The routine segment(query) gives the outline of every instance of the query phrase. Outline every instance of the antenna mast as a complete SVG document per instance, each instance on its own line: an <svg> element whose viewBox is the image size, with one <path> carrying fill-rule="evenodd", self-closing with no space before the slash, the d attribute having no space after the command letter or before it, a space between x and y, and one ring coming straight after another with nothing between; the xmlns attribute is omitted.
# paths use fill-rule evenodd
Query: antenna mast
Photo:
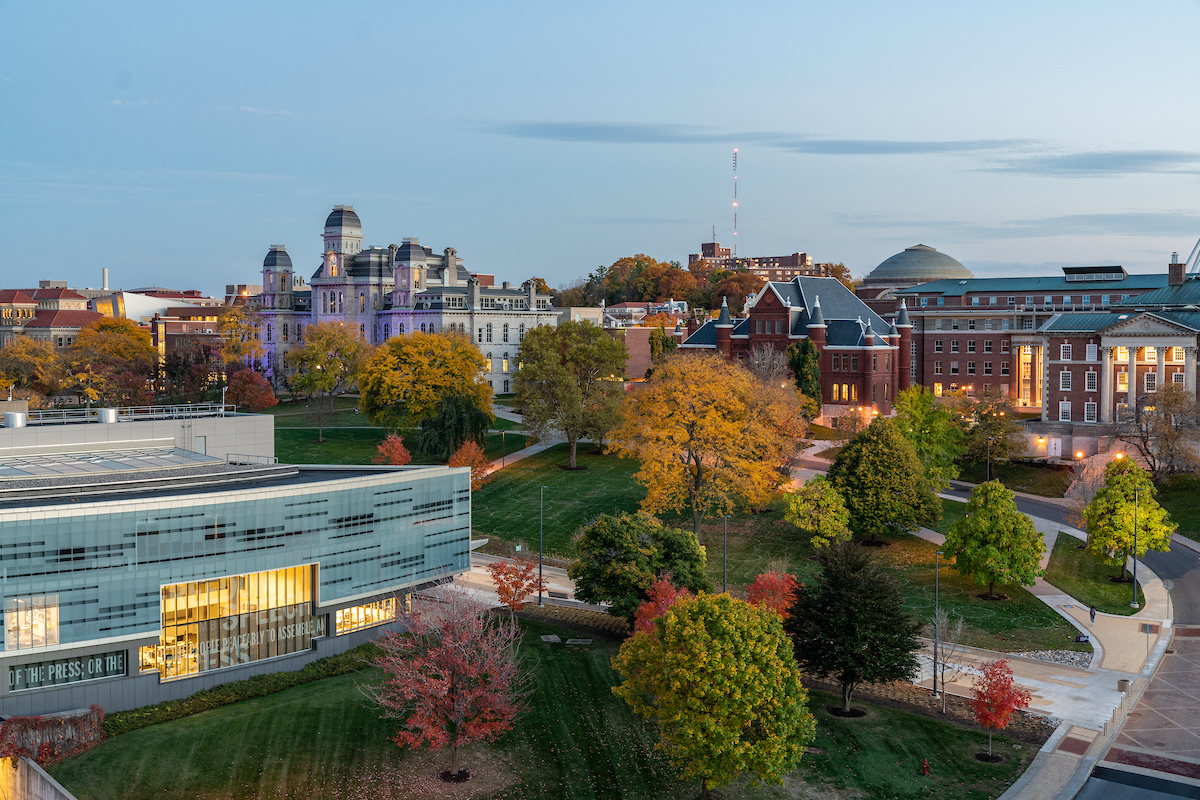
<svg viewBox="0 0 1200 800"><path fill-rule="evenodd" d="M737 258L737 209L738 205L737 182L737 168L738 150L735 148L733 152L733 175L734 179L733 186L734 190L733 209L733 233L732 256L731 266L736 270Z"/></svg>

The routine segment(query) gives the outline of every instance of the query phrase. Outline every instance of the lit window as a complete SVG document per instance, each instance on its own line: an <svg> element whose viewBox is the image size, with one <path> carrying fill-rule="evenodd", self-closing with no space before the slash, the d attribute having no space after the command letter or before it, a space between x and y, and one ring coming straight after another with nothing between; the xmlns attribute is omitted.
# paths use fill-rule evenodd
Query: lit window
<svg viewBox="0 0 1200 800"><path fill-rule="evenodd" d="M396 598L387 598L382 600L366 604L338 610L335 616L335 632L339 635L364 628L376 626L395 620L397 607ZM410 608L410 595L405 594L405 609Z"/></svg>
<svg viewBox="0 0 1200 800"><path fill-rule="evenodd" d="M59 645L59 603L57 594L26 597L11 597L5 599L5 650L14 650Z"/></svg>
<svg viewBox="0 0 1200 800"><path fill-rule="evenodd" d="M1128 392L1129 382L1128 384L1129 372L1120 372L1117 376L1117 382L1118 390L1124 392Z"/></svg>

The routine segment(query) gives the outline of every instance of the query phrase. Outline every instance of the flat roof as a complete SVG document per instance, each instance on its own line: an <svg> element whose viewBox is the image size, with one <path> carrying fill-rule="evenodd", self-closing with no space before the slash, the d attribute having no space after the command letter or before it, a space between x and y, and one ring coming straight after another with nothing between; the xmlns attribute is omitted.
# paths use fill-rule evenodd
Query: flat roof
<svg viewBox="0 0 1200 800"><path fill-rule="evenodd" d="M4 488L11 479L43 478L90 475L103 475L118 471L132 471L191 466L203 463L223 463L222 459L178 448L134 448L119 450L111 450L94 453L62 453L38 454L0 457L0 489Z"/></svg>

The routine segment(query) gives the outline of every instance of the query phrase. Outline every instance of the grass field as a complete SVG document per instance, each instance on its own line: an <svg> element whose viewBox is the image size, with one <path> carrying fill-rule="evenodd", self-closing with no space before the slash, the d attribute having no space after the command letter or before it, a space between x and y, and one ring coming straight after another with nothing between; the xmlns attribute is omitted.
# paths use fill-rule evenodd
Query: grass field
<svg viewBox="0 0 1200 800"><path fill-rule="evenodd" d="M523 651L536 679L531 713L497 744L467 747L462 761L476 773L470 783L450 789L432 776L446 766L447 753L405 752L387 741L392 724L381 718L356 686L379 678L375 669L330 679L116 737L51 769L52 775L81 800L169 800L267 797L351 800L445 797L534 798L691 798L700 787L675 780L675 771L656 748L655 727L632 714L609 690L618 680L609 663L618 642L595 636L593 647L576 649L540 642L538 634L554 632L565 638L571 632L535 621L522 621L527 634ZM994 748L1012 759L999 765L982 764L971 757L986 746L986 734L896 710L856 702L868 715L854 720L831 717L825 710L836 698L815 692L809 696L819 732L814 747L781 787L754 787L744 780L722 790L730 800L824 796L909 798L938 797L950 800L980 800L998 796L1020 773L1036 751L997 736ZM930 776L921 776L921 762L930 759Z"/></svg>
<svg viewBox="0 0 1200 800"><path fill-rule="evenodd" d="M1200 539L1200 474L1193 473L1173 476L1165 480L1159 488L1158 501L1169 513L1172 520L1178 524L1178 533L1193 539Z"/></svg>
<svg viewBox="0 0 1200 800"><path fill-rule="evenodd" d="M941 534L946 535L951 527L956 521L965 517L967 504L963 502L941 498L942 510L942 516L940 521L930 526L930 530L935 530Z"/></svg>
<svg viewBox="0 0 1200 800"><path fill-rule="evenodd" d="M1048 497L1063 497L1073 478L1073 471L1068 467L1042 467L1018 463L1004 463L992 462L992 474L994 479L999 479L1008 489ZM973 463L960 464L959 480L971 483L982 483L986 477L986 462Z"/></svg>
<svg viewBox="0 0 1200 800"><path fill-rule="evenodd" d="M1120 615L1128 615L1138 612L1130 604L1133 592L1131 583L1113 583L1107 579L1117 574L1117 568L1105 564L1096 556L1077 548L1084 542L1061 533L1055 542L1045 580L1086 605L1094 606L1101 612ZM1144 604L1144 598L1139 585L1138 598L1139 605Z"/></svg>
<svg viewBox="0 0 1200 800"><path fill-rule="evenodd" d="M322 443L317 442L317 429L308 427L303 428L277 429L275 433L276 455L281 463L300 464L371 464L378 445L388 434L382 428L325 428L322 436L327 440ZM492 460L501 459L502 453L510 454L525 447L526 436L516 433L495 434L485 436L485 455ZM440 463L415 454L413 446L413 434L405 436L406 447L414 453L413 464Z"/></svg>

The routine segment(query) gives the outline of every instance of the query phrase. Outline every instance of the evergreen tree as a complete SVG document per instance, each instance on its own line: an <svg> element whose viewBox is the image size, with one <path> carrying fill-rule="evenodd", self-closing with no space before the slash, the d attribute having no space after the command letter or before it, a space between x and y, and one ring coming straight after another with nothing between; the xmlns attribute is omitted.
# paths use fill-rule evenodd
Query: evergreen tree
<svg viewBox="0 0 1200 800"><path fill-rule="evenodd" d="M788 361L794 373L796 386L801 393L815 402L818 414L822 401L819 353L816 346L808 337L798 343L790 345L787 349Z"/></svg>

